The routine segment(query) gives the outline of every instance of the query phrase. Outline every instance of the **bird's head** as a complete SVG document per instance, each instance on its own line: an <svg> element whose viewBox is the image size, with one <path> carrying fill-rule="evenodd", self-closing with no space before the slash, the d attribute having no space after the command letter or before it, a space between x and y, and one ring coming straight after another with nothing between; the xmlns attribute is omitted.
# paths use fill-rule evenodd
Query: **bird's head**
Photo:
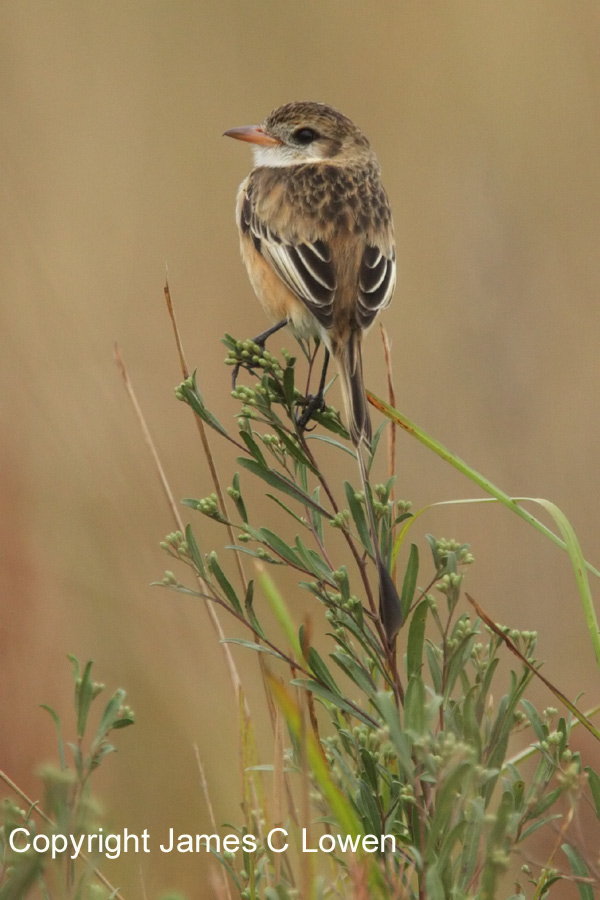
<svg viewBox="0 0 600 900"><path fill-rule="evenodd" d="M280 167L312 163L326 163L334 165L345 165L358 164L372 158L373 154L366 136L351 120L330 106L312 101L294 101L276 109L269 114L261 125L239 127L226 131L224 135L240 140L250 142L253 146L255 166Z"/></svg>

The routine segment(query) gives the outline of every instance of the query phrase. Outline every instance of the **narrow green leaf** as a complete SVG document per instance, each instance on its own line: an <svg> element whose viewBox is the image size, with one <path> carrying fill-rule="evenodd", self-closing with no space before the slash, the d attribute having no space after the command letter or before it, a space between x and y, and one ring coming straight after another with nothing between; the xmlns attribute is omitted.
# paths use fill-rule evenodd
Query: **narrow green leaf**
<svg viewBox="0 0 600 900"><path fill-rule="evenodd" d="M326 430L347 440L350 438L349 433L341 420L339 413L332 407L328 406L327 411L327 415L317 409L313 415L313 420ZM335 415L333 416L329 415L332 410Z"/></svg>
<svg viewBox="0 0 600 900"><path fill-rule="evenodd" d="M260 528L259 533L263 542L290 564L298 569L305 570L302 561L292 548L275 533L266 528Z"/></svg>
<svg viewBox="0 0 600 900"><path fill-rule="evenodd" d="M426 655L434 689L437 694L441 695L443 688L442 673L436 647L426 642L425 647L425 655Z"/></svg>
<svg viewBox="0 0 600 900"><path fill-rule="evenodd" d="M458 869L460 876L459 888L466 890L472 879L479 861L479 845L482 834L485 814L485 805L482 797L474 797L467 808L468 824L463 840L462 850L460 856L460 865Z"/></svg>
<svg viewBox="0 0 600 900"><path fill-rule="evenodd" d="M311 646L308 652L308 663L311 670L317 679L321 682L334 694L339 696L343 695L326 665L316 649Z"/></svg>
<svg viewBox="0 0 600 900"><path fill-rule="evenodd" d="M430 548L432 555L435 571L439 572L442 567L442 565L439 554L437 542L436 538L432 534L428 533L425 536Z"/></svg>
<svg viewBox="0 0 600 900"><path fill-rule="evenodd" d="M265 496L272 500L305 529L309 529L308 523L306 520L294 512L278 498L274 495L270 493L266 492ZM315 512L316 516L318 514Z"/></svg>
<svg viewBox="0 0 600 900"><path fill-rule="evenodd" d="M376 694L377 688L374 682L370 676L353 657L343 651L335 651L329 655L345 673L362 691L367 697L371 698Z"/></svg>
<svg viewBox="0 0 600 900"><path fill-rule="evenodd" d="M323 545L324 539L323 523L322 516L314 507L311 511L311 518L313 527L319 540ZM318 505L320 500L320 487L318 484L313 491L313 499Z"/></svg>
<svg viewBox="0 0 600 900"><path fill-rule="evenodd" d="M71 654L67 654L67 657L73 666L73 675L76 685L80 678L80 668L78 658Z"/></svg>
<svg viewBox="0 0 600 900"><path fill-rule="evenodd" d="M259 465L262 470L269 470L269 466L262 452L250 431L244 428L245 429L240 429L240 435L242 438L255 462ZM239 458L238 460L241 464L244 458Z"/></svg>
<svg viewBox="0 0 600 900"><path fill-rule="evenodd" d="M330 437L323 435L312 434L312 435L305 435L306 440L315 440L332 445L346 453L354 459L355 459L355 453L350 447Z"/></svg>
<svg viewBox="0 0 600 900"><path fill-rule="evenodd" d="M494 675L500 663L500 659L497 655L489 664L486 669L481 682L480 695L477 711L478 720L481 721L484 714L485 705L489 696Z"/></svg>
<svg viewBox="0 0 600 900"><path fill-rule="evenodd" d="M296 536L295 549L304 562L306 569L314 574L318 579L326 581L333 585L332 570L328 565L314 549L308 548L298 536Z"/></svg>
<svg viewBox="0 0 600 900"><path fill-rule="evenodd" d="M546 740L549 732L546 724L544 724L537 710L533 704L525 698L522 698L521 703L525 710L536 737L540 743Z"/></svg>
<svg viewBox="0 0 600 900"><path fill-rule="evenodd" d="M437 784L435 807L426 836L426 859L435 861L439 852L438 842L446 832L449 825L456 813L458 799L465 795L465 785L473 774L473 763L468 760L463 760L452 769L442 782Z"/></svg>
<svg viewBox="0 0 600 900"><path fill-rule="evenodd" d="M295 473L296 479L302 491L308 494L309 490L308 473L307 467L298 462L295 467Z"/></svg>
<svg viewBox="0 0 600 900"><path fill-rule="evenodd" d="M98 727L97 738L104 738L114 726L115 720L118 718L119 712L126 698L126 692L122 689L118 689L109 700L104 710Z"/></svg>
<svg viewBox="0 0 600 900"><path fill-rule="evenodd" d="M369 529L365 515L365 511L362 503L356 499L356 491L348 481L344 481L344 487L349 508L353 520L359 537L363 546L372 557L374 552Z"/></svg>
<svg viewBox="0 0 600 900"><path fill-rule="evenodd" d="M367 466L367 474L370 475L372 465L376 455L378 446L382 435L386 427L387 424L384 420L378 427L373 435L371 443L371 454Z"/></svg>
<svg viewBox="0 0 600 900"><path fill-rule="evenodd" d="M182 400L208 425L223 436L229 436L227 431L224 427L208 409L205 405L201 394L198 389L196 381L196 370L195 372L177 387L176 392L177 397Z"/></svg>
<svg viewBox="0 0 600 900"><path fill-rule="evenodd" d="M319 474L317 469L304 452L294 437L290 437L283 428L274 426L276 432L279 438L292 458L302 465L306 467L315 474Z"/></svg>
<svg viewBox="0 0 600 900"><path fill-rule="evenodd" d="M107 743L103 743L99 748L93 755L91 762L91 770L98 768L103 758L111 753L116 752L116 748L111 744Z"/></svg>
<svg viewBox="0 0 600 900"><path fill-rule="evenodd" d="M220 566L216 555L214 552L209 555L208 563L209 569L216 579L226 598L236 612L243 616L242 608L236 592Z"/></svg>
<svg viewBox="0 0 600 900"><path fill-rule="evenodd" d="M258 653L263 653L285 661L285 657L271 648L250 640L230 638L226 638L221 641L221 643L234 644L254 651Z"/></svg>
<svg viewBox="0 0 600 900"><path fill-rule="evenodd" d="M83 777L83 759L81 747L68 741L68 745L73 753L73 757L77 774L80 779Z"/></svg>
<svg viewBox="0 0 600 900"><path fill-rule="evenodd" d="M600 821L600 775L595 770L590 767L585 767L585 771L588 777L588 782L592 796L597 819Z"/></svg>
<svg viewBox="0 0 600 900"><path fill-rule="evenodd" d="M452 869L452 854L457 844L462 845L468 825L466 820L463 818L451 827L448 833L442 839L436 862L442 877L447 876L447 881L450 882L453 876Z"/></svg>
<svg viewBox="0 0 600 900"><path fill-rule="evenodd" d="M93 689L93 683L91 677L91 669L94 661L88 661L83 672L79 684L76 688L77 733L79 739L84 736L91 704L94 698Z"/></svg>
<svg viewBox="0 0 600 900"><path fill-rule="evenodd" d="M291 481L274 470L263 467L254 460L239 457L237 462L253 474L257 476L273 487L304 504L315 508L329 520L333 518L332 514L313 500L311 496L304 492Z"/></svg>
<svg viewBox="0 0 600 900"><path fill-rule="evenodd" d="M426 874L426 894L427 900L447 900L447 894L444 887L437 863L434 861L427 867Z"/></svg>
<svg viewBox="0 0 600 900"><path fill-rule="evenodd" d="M56 728L58 740L58 747L60 767L63 772L67 767L64 749L64 741L62 733L62 727L60 717L48 704L40 704L41 708L45 709L51 716L54 722Z"/></svg>
<svg viewBox="0 0 600 900"><path fill-rule="evenodd" d="M290 684L302 687L309 691L322 700L349 714L370 727L374 726L374 720L358 707L354 707L349 703L339 694L334 693L319 683L309 679L293 679Z"/></svg>
<svg viewBox="0 0 600 900"><path fill-rule="evenodd" d="M527 818L532 818L534 819L540 816L544 813L566 792L562 786L551 791L540 799L530 811Z"/></svg>
<svg viewBox="0 0 600 900"><path fill-rule="evenodd" d="M426 694L424 682L419 674L414 674L409 677L405 699L405 714L404 721L406 730L410 732L415 738L419 738L424 734L426 721Z"/></svg>
<svg viewBox="0 0 600 900"><path fill-rule="evenodd" d="M244 604L248 621L252 626L257 634L262 638L266 637L255 613L253 604L254 596L254 579L248 582Z"/></svg>
<svg viewBox="0 0 600 900"><path fill-rule="evenodd" d="M381 663L382 648L374 634L367 628L360 628L352 617L346 614L342 614L340 623L357 641L363 648L369 657L372 657L380 670L381 674L385 676Z"/></svg>
<svg viewBox="0 0 600 900"><path fill-rule="evenodd" d="M189 553L194 566L205 581L206 579L206 570L204 560L196 541L191 525L187 524L185 530L185 535Z"/></svg>
<svg viewBox="0 0 600 900"><path fill-rule="evenodd" d="M473 686L467 691L464 699L462 713L464 736L477 755L477 762L480 763L482 754L482 737L476 715L476 705L478 690L478 686Z"/></svg>
<svg viewBox="0 0 600 900"><path fill-rule="evenodd" d="M336 580L342 598L343 604L347 603L350 598L350 585L346 566L340 566Z"/></svg>
<svg viewBox="0 0 600 900"><path fill-rule="evenodd" d="M361 761L370 791L377 794L379 789L377 770L372 754L366 747L361 747L360 752ZM379 833L381 829L381 819L377 813L377 831L373 833Z"/></svg>
<svg viewBox="0 0 600 900"><path fill-rule="evenodd" d="M536 831L552 822L564 818L560 812L555 814L537 819L532 825L522 831L520 837L520 843L522 844Z"/></svg>
<svg viewBox="0 0 600 900"><path fill-rule="evenodd" d="M237 471L233 477L232 486L234 494L233 494L232 498L239 515L243 522L248 522L248 517L245 505L241 492L239 480L239 474Z"/></svg>
<svg viewBox="0 0 600 900"><path fill-rule="evenodd" d="M364 832L379 835L381 831L381 818L370 787L361 779L359 782L359 792L356 801L357 807L363 823Z"/></svg>
<svg viewBox="0 0 600 900"><path fill-rule="evenodd" d="M293 365L288 364L283 372L282 386L285 399L288 409L290 412L294 409L295 401L295 388L294 381L295 369Z"/></svg>
<svg viewBox="0 0 600 900"><path fill-rule="evenodd" d="M567 727L565 718L561 716L558 721L556 728L556 733L561 737L557 748L560 758L564 754L568 747L568 738Z"/></svg>
<svg viewBox="0 0 600 900"><path fill-rule="evenodd" d="M267 554L262 549L259 551L253 549L245 545L225 545L225 549L243 553L270 565L280 565L284 566L286 563L280 559Z"/></svg>
<svg viewBox="0 0 600 900"><path fill-rule="evenodd" d="M374 704L388 729L391 740L395 747L402 772L406 781L412 781L415 771L415 764L412 757L412 740L406 729L402 727L400 713L395 704L391 691L379 692L374 700ZM419 833L417 821L417 829L415 833Z"/></svg>
<svg viewBox="0 0 600 900"><path fill-rule="evenodd" d="M115 719L112 726L113 730L121 730L134 724L135 724L135 718L133 713L126 715L121 715Z"/></svg>
<svg viewBox="0 0 600 900"><path fill-rule="evenodd" d="M465 666L470 659L473 646L477 638L476 634L472 633L466 635L454 649L451 655L447 666L445 692L445 697L449 698L454 690L457 680L464 674Z"/></svg>
<svg viewBox="0 0 600 900"><path fill-rule="evenodd" d="M409 676L416 675L420 673L423 663L423 649L425 632L426 620L429 607L427 600L422 600L417 606L411 618L407 646L407 672Z"/></svg>
<svg viewBox="0 0 600 900"><path fill-rule="evenodd" d="M583 858L575 847L565 842L561 847L567 858L573 874L578 878L589 878L589 870ZM593 885L578 882L577 885L580 900L593 900L594 896Z"/></svg>

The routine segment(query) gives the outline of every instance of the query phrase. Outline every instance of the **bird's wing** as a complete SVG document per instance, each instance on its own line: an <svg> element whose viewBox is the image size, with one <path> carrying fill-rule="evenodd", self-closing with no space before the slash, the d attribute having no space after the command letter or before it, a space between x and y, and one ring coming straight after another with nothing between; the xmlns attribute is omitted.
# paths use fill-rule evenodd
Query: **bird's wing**
<svg viewBox="0 0 600 900"><path fill-rule="evenodd" d="M330 328L333 321L333 303L337 287L336 275L331 248L326 241L319 239L308 241L287 241L261 219L252 203L251 195L247 193L242 204L240 222L242 232L250 235L256 248L294 295L302 301L323 327Z"/></svg>
<svg viewBox="0 0 600 900"><path fill-rule="evenodd" d="M390 304L395 287L396 275L396 263L393 248L386 253L380 246L367 245L363 252L359 272L357 316L360 325L364 330L371 325L379 312Z"/></svg>
<svg viewBox="0 0 600 900"><path fill-rule="evenodd" d="M334 303L339 284L339 278L343 277L344 286L356 300L356 319L361 329L369 328L380 311L389 305L395 288L396 272L395 253L387 231L381 235L381 241L371 232L366 244L361 248L359 238L354 234L357 257L351 252L345 259L353 271L349 273L347 264L340 266L343 254L337 253L337 269L332 248L339 245L339 235L332 231L327 241L324 237L304 241L294 233L291 237L280 233L260 215L253 200L253 192L250 185L241 204L240 225L242 232L250 236L256 248L294 295L303 302L323 327L328 329L332 328ZM354 267L358 264L357 283Z"/></svg>

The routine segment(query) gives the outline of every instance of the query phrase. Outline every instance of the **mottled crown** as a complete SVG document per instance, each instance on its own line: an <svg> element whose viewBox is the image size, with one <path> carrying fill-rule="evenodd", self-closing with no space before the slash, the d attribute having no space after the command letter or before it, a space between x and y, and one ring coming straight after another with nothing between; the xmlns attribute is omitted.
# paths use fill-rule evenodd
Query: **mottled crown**
<svg viewBox="0 0 600 900"><path fill-rule="evenodd" d="M346 116L331 106L315 101L293 101L277 108L266 117L262 126L264 131L288 143L292 135L302 129L310 129L315 131L323 145L327 146L327 156L332 159L344 148L351 148L364 154L370 154L370 145L364 132Z"/></svg>

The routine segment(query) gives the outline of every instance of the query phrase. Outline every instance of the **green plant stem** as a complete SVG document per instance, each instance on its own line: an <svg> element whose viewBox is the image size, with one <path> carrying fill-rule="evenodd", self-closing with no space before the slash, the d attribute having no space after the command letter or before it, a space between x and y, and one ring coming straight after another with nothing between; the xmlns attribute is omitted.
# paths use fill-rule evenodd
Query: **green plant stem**
<svg viewBox="0 0 600 900"><path fill-rule="evenodd" d="M343 534L358 568L363 584L371 612L375 618L378 623L377 609L369 581L366 572L366 562L360 555L350 534L345 529L341 529ZM319 474L319 481L328 496L332 508L335 514L339 513L339 509L334 496L326 480L320 471L317 465L313 455L304 437L303 433L297 433L303 450L317 470ZM378 630L380 633L380 637L384 642L384 636L379 623Z"/></svg>

